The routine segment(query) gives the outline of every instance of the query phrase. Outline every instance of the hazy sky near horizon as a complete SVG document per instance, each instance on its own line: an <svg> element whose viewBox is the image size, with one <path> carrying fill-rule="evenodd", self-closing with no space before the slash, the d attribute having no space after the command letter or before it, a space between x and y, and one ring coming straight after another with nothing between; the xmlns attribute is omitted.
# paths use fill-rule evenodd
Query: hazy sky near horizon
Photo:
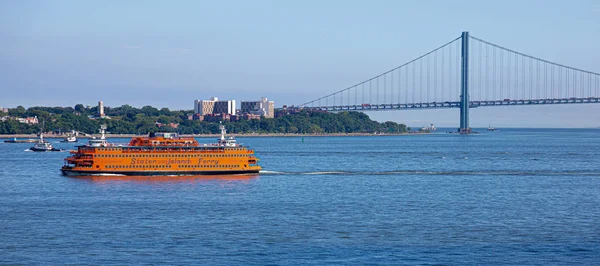
<svg viewBox="0 0 600 266"><path fill-rule="evenodd" d="M101 99L108 107L128 104L139 107L146 105L191 110L194 100L217 96L222 99L257 100L263 96L275 101L277 106L303 103L357 83L411 60L467 31L476 36L512 49L556 62L600 73L600 1L590 0L569 1L547 0L515 1L350 1L346 0L314 1L20 1L0 0L0 106L73 106L78 103L94 106ZM520 127L600 127L600 104L581 105L480 108L471 110L471 126ZM439 126L458 126L458 109L368 113L375 119L402 122L415 126L433 123Z"/></svg>

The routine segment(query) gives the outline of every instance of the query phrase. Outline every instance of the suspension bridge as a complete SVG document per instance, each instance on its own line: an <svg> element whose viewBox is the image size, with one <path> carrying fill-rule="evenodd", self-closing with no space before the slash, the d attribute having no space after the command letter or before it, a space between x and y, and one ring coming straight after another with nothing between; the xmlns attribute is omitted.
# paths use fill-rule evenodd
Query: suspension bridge
<svg viewBox="0 0 600 266"><path fill-rule="evenodd" d="M600 103L600 74L560 64L515 51L473 36L464 31L459 37L411 61L357 84L302 104L297 107L331 112L346 111L381 111L450 108L460 108L460 127L457 131L462 134L472 133L469 124L469 108L526 105Z"/></svg>

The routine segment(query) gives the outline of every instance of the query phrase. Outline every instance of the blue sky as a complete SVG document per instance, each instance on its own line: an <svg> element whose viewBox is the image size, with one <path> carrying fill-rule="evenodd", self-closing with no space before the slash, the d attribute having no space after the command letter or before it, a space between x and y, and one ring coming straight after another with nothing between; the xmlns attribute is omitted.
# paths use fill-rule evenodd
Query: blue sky
<svg viewBox="0 0 600 266"><path fill-rule="evenodd" d="M465 30L476 36L528 54L595 72L600 72L600 1L279 1L16 1L0 0L0 106L7 107L44 105L49 106L72 106L78 103L93 105L101 99L109 106L128 104L139 107L146 105L176 109L192 109L194 99L206 99L215 95L222 99L251 100L264 96L276 101L276 106L299 104L352 85L404 63L458 36ZM600 127L600 105L481 108L471 110L471 126L520 127ZM458 127L458 109L370 113L377 120L391 120L417 126L433 123L439 126Z"/></svg>

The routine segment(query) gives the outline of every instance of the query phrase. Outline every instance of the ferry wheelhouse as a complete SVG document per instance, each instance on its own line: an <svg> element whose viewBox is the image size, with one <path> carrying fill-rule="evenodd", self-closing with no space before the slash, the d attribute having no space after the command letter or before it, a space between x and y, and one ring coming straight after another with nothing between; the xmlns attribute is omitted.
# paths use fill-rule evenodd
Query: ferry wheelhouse
<svg viewBox="0 0 600 266"><path fill-rule="evenodd" d="M255 155L253 150L237 143L233 137L225 138L226 129L221 125L221 136L217 143L209 144L201 144L192 137L182 137L175 133L152 133L147 137L133 137L127 145L116 145L108 142L105 137L105 128L101 128L101 139L91 139L87 145L77 146L77 150L71 150L72 156L65 159L65 163L61 170L65 175L98 175L107 174L130 175L211 175L257 173L262 169L258 164L259 159Z"/></svg>

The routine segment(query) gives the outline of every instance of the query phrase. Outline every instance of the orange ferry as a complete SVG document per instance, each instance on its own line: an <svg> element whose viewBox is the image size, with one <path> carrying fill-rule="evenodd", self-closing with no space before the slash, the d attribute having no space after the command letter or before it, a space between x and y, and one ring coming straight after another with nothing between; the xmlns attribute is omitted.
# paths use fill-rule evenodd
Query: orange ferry
<svg viewBox="0 0 600 266"><path fill-rule="evenodd" d="M127 146L108 143L104 135L106 127L101 127L101 139L91 139L87 145L77 146L77 150L71 150L72 156L66 158L65 163L61 170L64 175L98 175L107 174L130 175L212 175L258 173L261 169L252 149L238 144L233 137L225 138L226 129L221 125L221 136L217 143L211 144L200 144L192 137L181 137L176 133L152 133L147 137L133 137Z"/></svg>

